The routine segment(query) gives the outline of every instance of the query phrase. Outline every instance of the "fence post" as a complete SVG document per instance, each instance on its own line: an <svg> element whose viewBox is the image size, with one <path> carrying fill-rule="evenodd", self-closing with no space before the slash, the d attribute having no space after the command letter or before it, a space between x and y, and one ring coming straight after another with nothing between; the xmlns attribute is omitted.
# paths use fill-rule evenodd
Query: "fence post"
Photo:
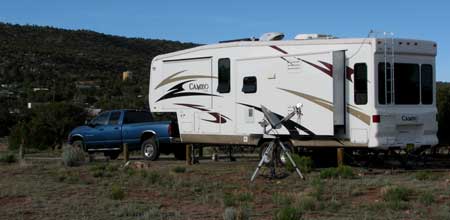
<svg viewBox="0 0 450 220"><path fill-rule="evenodd" d="M125 163L129 161L129 155L128 144L124 143L126 144L123 144L123 148L124 158Z"/></svg>
<svg viewBox="0 0 450 220"><path fill-rule="evenodd" d="M192 165L192 144L186 144L186 164L188 165Z"/></svg>
<svg viewBox="0 0 450 220"><path fill-rule="evenodd" d="M344 148L337 148L337 165L340 166L344 165Z"/></svg>

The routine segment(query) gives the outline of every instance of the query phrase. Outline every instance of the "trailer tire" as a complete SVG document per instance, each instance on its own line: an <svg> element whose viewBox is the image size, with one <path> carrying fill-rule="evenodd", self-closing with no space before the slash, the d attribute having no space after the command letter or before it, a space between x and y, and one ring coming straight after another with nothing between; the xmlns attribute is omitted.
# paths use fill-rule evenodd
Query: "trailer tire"
<svg viewBox="0 0 450 220"><path fill-rule="evenodd" d="M144 141L143 142L141 146L142 156L143 154L144 159L154 161L158 159L160 154L159 146L158 146L153 138L150 138Z"/></svg>
<svg viewBox="0 0 450 220"><path fill-rule="evenodd" d="M175 145L173 150L174 156L176 160L185 160L186 158L186 145Z"/></svg>

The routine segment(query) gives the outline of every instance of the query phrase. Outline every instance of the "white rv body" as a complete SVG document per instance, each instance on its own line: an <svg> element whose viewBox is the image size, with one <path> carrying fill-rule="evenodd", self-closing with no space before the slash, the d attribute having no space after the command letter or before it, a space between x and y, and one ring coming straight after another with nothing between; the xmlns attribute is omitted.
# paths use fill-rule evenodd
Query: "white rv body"
<svg viewBox="0 0 450 220"><path fill-rule="evenodd" d="M264 116L260 109L262 104L281 117L291 112L296 104L303 103L302 114L295 116L279 130L280 135L290 139L294 145L309 147L318 146L387 148L392 147L409 147L432 146L438 144L437 135L435 88L435 67L436 43L429 41L402 39L383 39L371 38L349 39L325 39L267 41L242 41L207 45L158 56L153 59L151 66L149 94L150 111L155 112L176 112L181 141L187 143L235 145L258 145L263 137L263 129L260 124ZM388 67L393 63L394 68Z"/></svg>

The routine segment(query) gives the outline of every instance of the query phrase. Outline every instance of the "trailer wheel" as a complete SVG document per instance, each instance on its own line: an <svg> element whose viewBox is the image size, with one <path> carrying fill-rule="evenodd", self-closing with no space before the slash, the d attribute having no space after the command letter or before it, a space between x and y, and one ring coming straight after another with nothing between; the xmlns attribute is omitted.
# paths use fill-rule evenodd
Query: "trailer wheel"
<svg viewBox="0 0 450 220"><path fill-rule="evenodd" d="M160 154L159 147L153 138L151 138L146 140L142 143L141 148L143 156L146 160L149 160L154 161L158 159Z"/></svg>
<svg viewBox="0 0 450 220"><path fill-rule="evenodd" d="M173 150L174 156L176 160L185 160L186 158L186 145L182 144L178 145L175 145Z"/></svg>

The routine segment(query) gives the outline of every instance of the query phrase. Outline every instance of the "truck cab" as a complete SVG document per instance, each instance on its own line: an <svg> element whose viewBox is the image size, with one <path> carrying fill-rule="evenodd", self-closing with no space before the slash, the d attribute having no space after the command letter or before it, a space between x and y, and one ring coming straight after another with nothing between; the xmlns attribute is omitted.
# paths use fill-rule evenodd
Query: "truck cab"
<svg viewBox="0 0 450 220"><path fill-rule="evenodd" d="M166 153L171 153L176 151L182 151L186 149L174 143L178 135L177 126L170 121L155 121L150 112L142 110L113 110L103 112L89 122L84 126L77 127L70 132L68 143L81 148L85 151L91 153L98 152L102 152L108 157L112 159L116 159L122 151L124 144L128 145L128 149L131 151L141 150L143 155L146 159L153 160L158 159L161 152Z"/></svg>

